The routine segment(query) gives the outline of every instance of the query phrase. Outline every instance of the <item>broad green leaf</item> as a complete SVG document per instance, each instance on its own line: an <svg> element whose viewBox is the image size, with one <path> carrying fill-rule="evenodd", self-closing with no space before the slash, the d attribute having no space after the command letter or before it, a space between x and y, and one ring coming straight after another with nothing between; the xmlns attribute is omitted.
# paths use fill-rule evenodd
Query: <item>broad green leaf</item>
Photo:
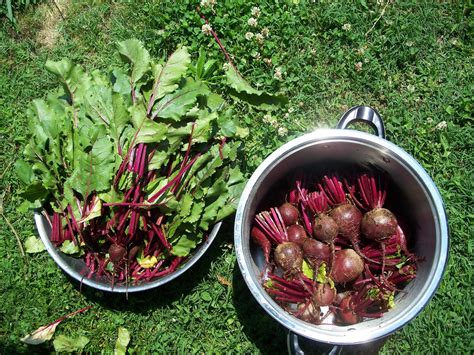
<svg viewBox="0 0 474 355"><path fill-rule="evenodd" d="M39 182L37 182L27 186L20 194L20 196L31 202L35 203L35 204L40 206L45 198L49 195L49 191Z"/></svg>
<svg viewBox="0 0 474 355"><path fill-rule="evenodd" d="M208 189L206 197L208 198L210 197L221 196L227 193L228 189L228 185L226 181L224 181L224 178L220 178L214 182L212 186Z"/></svg>
<svg viewBox="0 0 474 355"><path fill-rule="evenodd" d="M226 71L226 78L227 82L232 89L230 94L241 100L262 110L274 110L281 106L288 104L288 99L282 95L270 95L260 90L254 89L234 68L230 67Z"/></svg>
<svg viewBox="0 0 474 355"><path fill-rule="evenodd" d="M223 106L225 102L223 98L219 95L215 93L211 93L211 94L207 96L207 105L211 111L215 111L219 109Z"/></svg>
<svg viewBox="0 0 474 355"><path fill-rule="evenodd" d="M130 79L129 78L123 71L123 70L119 68L115 68L112 72L113 78L113 91L120 94L124 96L130 95L131 93Z"/></svg>
<svg viewBox="0 0 474 355"><path fill-rule="evenodd" d="M204 65L206 61L206 52L205 48L201 47L199 50L199 56L196 65L196 79L201 79L203 78L204 70Z"/></svg>
<svg viewBox="0 0 474 355"><path fill-rule="evenodd" d="M113 113L112 118L109 125L110 129L111 135L114 139L115 145L121 144L124 149L124 143L132 137L124 137L124 133L126 128L130 121L130 115L125 105L123 98L120 94L114 93L112 96L112 107Z"/></svg>
<svg viewBox="0 0 474 355"><path fill-rule="evenodd" d="M167 137L171 145L174 145L182 141L184 137L188 137L192 134L192 143L203 143L208 141L213 134L213 122L217 120L218 116L216 112L211 113L206 110L200 110L198 114L198 118L193 122L189 122L184 126L174 129L170 128Z"/></svg>
<svg viewBox="0 0 474 355"><path fill-rule="evenodd" d="M227 201L228 197L227 193L226 195L222 195L218 197L215 201L210 204L207 205L200 221L200 227L204 230L208 230L209 226L210 225L215 223L216 221L219 210L224 206Z"/></svg>
<svg viewBox="0 0 474 355"><path fill-rule="evenodd" d="M144 48L143 43L136 39L130 39L118 43L117 47L119 52L121 55L123 60L131 65L131 73L130 75L132 82L136 84L139 79L144 75L149 68L150 56L148 51Z"/></svg>
<svg viewBox="0 0 474 355"><path fill-rule="evenodd" d="M112 89L109 81L105 80L98 71L94 71L92 74L91 84L85 96L85 102L84 109L88 111L88 116L92 118L95 123L111 125L110 124L113 118Z"/></svg>
<svg viewBox="0 0 474 355"><path fill-rule="evenodd" d="M71 255L78 254L82 251L81 250L79 246L69 240L65 240L59 249L65 254Z"/></svg>
<svg viewBox="0 0 474 355"><path fill-rule="evenodd" d="M223 114L221 114L218 119L217 122L220 129L220 132L226 137L232 137L236 134L237 130L237 125L236 123L233 115Z"/></svg>
<svg viewBox="0 0 474 355"><path fill-rule="evenodd" d="M222 220L227 217L231 215L236 211L236 207L232 204L225 204L219 211L216 217L215 221L217 222Z"/></svg>
<svg viewBox="0 0 474 355"><path fill-rule="evenodd" d="M155 117L168 118L177 121L195 104L198 95L206 95L209 93L209 89L203 82L188 80L186 84L180 89L163 97L160 101L156 103L152 116L154 119Z"/></svg>
<svg viewBox="0 0 474 355"><path fill-rule="evenodd" d="M48 60L45 65L45 68L52 73L57 75L63 86L67 99L68 103L77 108L84 100L84 95L88 92L90 85L90 78L79 65L73 65L72 62L67 59L63 59L63 60L56 62Z"/></svg>
<svg viewBox="0 0 474 355"><path fill-rule="evenodd" d="M189 215L185 220L186 222L191 223L196 223L200 218L203 210L205 206L205 203L202 201L195 201L193 204L191 211Z"/></svg>
<svg viewBox="0 0 474 355"><path fill-rule="evenodd" d="M54 348L56 352L81 352L90 341L87 337L83 336L74 337L70 337L63 335L58 335L53 342Z"/></svg>
<svg viewBox="0 0 474 355"><path fill-rule="evenodd" d="M156 122L146 117L146 114L144 108L140 106L141 107L134 106L131 110L131 119L134 127L138 132L135 141L136 144L143 143L158 143L167 137L168 127L166 124Z"/></svg>
<svg viewBox="0 0 474 355"><path fill-rule="evenodd" d="M38 238L34 236L29 236L31 237L28 237L24 244L26 253L37 253L41 252L45 250L45 247L42 241Z"/></svg>
<svg viewBox="0 0 474 355"><path fill-rule="evenodd" d="M158 64L152 64L152 71L154 82L147 109L147 113L151 112L153 107L157 100L174 91L178 88L178 84L182 77L188 69L191 59L186 47L180 47L170 56L164 65Z"/></svg>
<svg viewBox="0 0 474 355"><path fill-rule="evenodd" d="M188 216L191 212L191 208L194 200L192 195L190 194L186 194L181 198L180 203L179 214L184 218Z"/></svg>
<svg viewBox="0 0 474 355"><path fill-rule="evenodd" d="M16 161L14 165L17 176L19 177L23 184L27 185L31 183L34 177L34 173L32 168L30 164L21 159Z"/></svg>
<svg viewBox="0 0 474 355"><path fill-rule="evenodd" d="M170 150L156 150L148 165L148 169L151 171L152 170L157 170L161 168L166 161L167 163L170 154L171 154Z"/></svg>
<svg viewBox="0 0 474 355"><path fill-rule="evenodd" d="M30 345L37 345L45 342L46 341L51 340L59 323L60 322L56 322L49 325L40 327L40 328L20 339L23 342Z"/></svg>
<svg viewBox="0 0 474 355"><path fill-rule="evenodd" d="M125 355L127 351L127 347L130 341L130 335L129 331L125 328L123 327L119 327L118 330L118 337L115 344L114 355Z"/></svg>
<svg viewBox="0 0 474 355"><path fill-rule="evenodd" d="M168 131L168 127L166 124L160 123L155 122L149 119L146 119L141 126L135 140L135 144L144 143L158 143L164 140L167 136Z"/></svg>
<svg viewBox="0 0 474 355"><path fill-rule="evenodd" d="M199 241L197 236L195 235L192 236L188 235L182 235L178 240L175 244L174 242L171 252L173 255L180 256L188 256L191 251L191 250L195 248L198 242Z"/></svg>
<svg viewBox="0 0 474 355"><path fill-rule="evenodd" d="M113 144L108 137L101 133L97 133L97 137L92 137L85 130L82 137L77 138L80 145L80 140L83 139L88 142L86 146L76 147L73 173L66 182L76 191L80 193L84 196L93 191L100 192L109 190L113 177L116 157L114 154L114 149ZM87 141L88 134L90 139ZM89 144L92 144L91 150ZM86 150L90 149L87 153Z"/></svg>

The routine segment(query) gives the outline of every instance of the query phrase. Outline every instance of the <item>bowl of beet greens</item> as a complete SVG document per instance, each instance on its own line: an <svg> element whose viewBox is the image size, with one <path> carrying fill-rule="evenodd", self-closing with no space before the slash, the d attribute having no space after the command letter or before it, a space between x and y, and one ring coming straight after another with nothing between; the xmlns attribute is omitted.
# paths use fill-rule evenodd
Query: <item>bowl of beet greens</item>
<svg viewBox="0 0 474 355"><path fill-rule="evenodd" d="M206 61L205 51L200 51L198 63L191 64L191 55L185 46L179 46L167 59L153 58L139 40L130 39L117 44L122 63L110 72L88 71L66 59L57 62L47 61L46 69L56 76L60 87L49 93L47 98L34 100L28 113L31 131L22 159L15 164L18 175L24 184L23 195L25 209L35 209L35 221L39 234L52 258L72 278L83 284L100 290L125 293L147 290L164 284L180 276L201 258L215 239L223 219L235 212L245 180L238 166L237 155L245 129L239 126L237 117L233 114L231 101L227 101L219 94L211 91L211 84L218 74L214 60Z"/></svg>
<svg viewBox="0 0 474 355"><path fill-rule="evenodd" d="M238 263L245 281L253 295L266 312L289 330L290 349L296 350L299 336L321 343L345 346L366 343L385 337L410 322L428 303L433 296L442 278L448 257L449 236L447 219L442 199L434 183L422 166L403 149L386 140L383 121L375 110L366 106L356 106L344 114L335 129L319 129L288 142L274 152L257 168L244 189L236 214L234 234ZM370 124L376 135L345 128L355 122Z"/></svg>

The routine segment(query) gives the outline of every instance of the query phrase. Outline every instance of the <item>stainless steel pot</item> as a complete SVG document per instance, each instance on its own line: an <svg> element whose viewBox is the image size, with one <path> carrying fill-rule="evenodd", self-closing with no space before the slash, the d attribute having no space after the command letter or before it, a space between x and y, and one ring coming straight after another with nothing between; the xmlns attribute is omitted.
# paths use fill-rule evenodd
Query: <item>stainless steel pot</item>
<svg viewBox="0 0 474 355"><path fill-rule="evenodd" d="M401 148L386 140L383 122L376 111L367 106L358 106L349 110L341 119L336 129L319 129L295 139L282 146L265 159L250 178L244 190L236 213L234 235L238 263L244 279L253 295L266 312L290 331L318 342L343 345L352 345L370 342L388 335L411 321L427 304L434 294L441 280L447 262L449 238L447 219L442 199L435 185L427 173L417 161ZM371 167L387 173L391 179L392 193L401 204L393 208L407 219L412 238L411 245L417 255L423 257L425 261L419 262L417 276L405 289L406 293L399 293L395 300L396 306L381 318L369 320L350 326L341 326L331 325L317 326L302 321L286 312L269 296L261 285L260 278L265 263L261 249L250 242L250 229L254 216L263 201L276 192L272 189L286 177L296 170L305 167L324 170L327 166L338 167L350 166ZM353 121L360 121L370 124L375 130L378 136L344 128ZM296 338L289 337L294 342Z"/></svg>
<svg viewBox="0 0 474 355"><path fill-rule="evenodd" d="M50 241L51 228L45 217L40 212L35 212L34 218L38 232L48 252L53 259L64 272L81 283L99 290L120 293L128 293L148 290L162 285L167 283L181 275L197 262L207 250L214 240L221 226L221 222L216 224L207 238L179 268L173 272L165 276L149 282L143 282L139 284L121 285L116 285L112 288L110 279L104 276L98 277L93 275L90 279L86 277L90 271L83 260L71 256L63 253L56 248Z"/></svg>

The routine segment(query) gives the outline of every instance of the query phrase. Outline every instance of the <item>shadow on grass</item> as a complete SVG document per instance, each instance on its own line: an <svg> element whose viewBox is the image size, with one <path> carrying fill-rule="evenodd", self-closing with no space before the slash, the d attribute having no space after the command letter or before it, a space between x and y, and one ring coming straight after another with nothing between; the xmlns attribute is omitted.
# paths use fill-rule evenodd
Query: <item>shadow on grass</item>
<svg viewBox="0 0 474 355"><path fill-rule="evenodd" d="M222 253L222 246L232 240L233 219L228 218L222 225L217 236L209 248L205 253L191 268L175 279L154 289L138 292L133 292L128 294L128 301L124 293L118 293L99 291L85 285L81 286L79 282L71 277L67 276L76 289L87 298L91 301L97 303L102 307L119 311L126 311L138 314L147 313L148 310L167 306L178 300L184 295L188 294L208 275L212 261L217 259Z"/></svg>
<svg viewBox="0 0 474 355"><path fill-rule="evenodd" d="M287 329L285 328L267 314L254 298L243 279L237 261L234 266L233 275L233 303L237 313L239 320L243 327L243 331L247 336L263 354L286 354L287 350L286 339Z"/></svg>

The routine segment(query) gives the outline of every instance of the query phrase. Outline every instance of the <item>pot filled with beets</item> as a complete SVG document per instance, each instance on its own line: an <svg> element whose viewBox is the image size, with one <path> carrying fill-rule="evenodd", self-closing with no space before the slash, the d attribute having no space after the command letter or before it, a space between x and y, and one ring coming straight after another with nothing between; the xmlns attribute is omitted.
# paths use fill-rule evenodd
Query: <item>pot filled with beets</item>
<svg viewBox="0 0 474 355"><path fill-rule="evenodd" d="M367 106L356 106L342 116L337 129L320 129L293 140L276 150L256 170L245 187L237 210L234 236L238 262L244 279L253 295L265 311L290 331L290 349L299 353L298 335L320 343L346 345L368 343L387 336L413 319L427 304L434 294L442 278L447 261L449 238L447 220L442 199L435 185L427 173L417 161L401 148L386 140L383 122L376 111ZM356 121L368 123L376 131L376 135L343 128Z"/></svg>

